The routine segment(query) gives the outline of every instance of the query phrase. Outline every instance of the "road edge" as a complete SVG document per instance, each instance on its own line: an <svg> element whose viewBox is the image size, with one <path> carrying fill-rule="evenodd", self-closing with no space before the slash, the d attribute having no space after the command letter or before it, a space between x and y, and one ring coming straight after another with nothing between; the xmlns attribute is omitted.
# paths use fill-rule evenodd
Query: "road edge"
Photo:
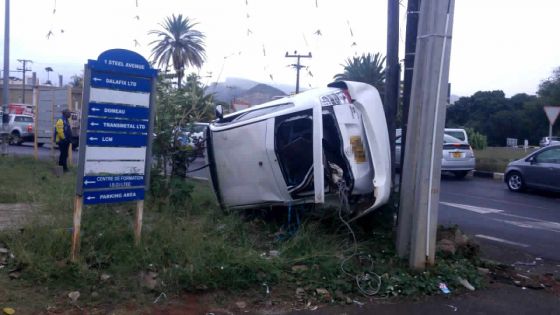
<svg viewBox="0 0 560 315"><path fill-rule="evenodd" d="M474 177L485 178L502 181L504 178L504 173L493 172L485 171L479 171L475 170L472 172L472 176Z"/></svg>

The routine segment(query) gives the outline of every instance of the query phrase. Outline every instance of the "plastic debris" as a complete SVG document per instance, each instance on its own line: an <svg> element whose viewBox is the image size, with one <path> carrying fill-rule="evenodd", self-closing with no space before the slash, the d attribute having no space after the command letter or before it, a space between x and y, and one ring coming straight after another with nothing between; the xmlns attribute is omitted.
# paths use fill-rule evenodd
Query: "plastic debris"
<svg viewBox="0 0 560 315"><path fill-rule="evenodd" d="M439 286L438 286L441 291L445 294L450 294L451 292L450 290L445 283L441 282L443 283L439 283Z"/></svg>
<svg viewBox="0 0 560 315"><path fill-rule="evenodd" d="M3 314L8 315L12 315L16 313L15 309L8 307L4 308L3 309Z"/></svg>
<svg viewBox="0 0 560 315"><path fill-rule="evenodd" d="M536 266L536 262L535 260L531 262L524 262L518 261L512 264L515 265L532 266Z"/></svg>
<svg viewBox="0 0 560 315"><path fill-rule="evenodd" d="M459 309L455 306L453 305L446 305L449 307L454 311L452 312L455 312Z"/></svg>
<svg viewBox="0 0 560 315"><path fill-rule="evenodd" d="M77 303L76 302L80 296L80 292L78 291L73 291L69 293L68 296L71 300L73 303Z"/></svg>
<svg viewBox="0 0 560 315"><path fill-rule="evenodd" d="M353 300L353 303L359 305L359 306L363 306L364 304L365 303L355 300Z"/></svg>
<svg viewBox="0 0 560 315"><path fill-rule="evenodd" d="M464 279L460 277L457 278L457 279L459 282L461 284L466 288L471 291L475 291L475 290L474 286L471 285L468 280Z"/></svg>
<svg viewBox="0 0 560 315"><path fill-rule="evenodd" d="M266 293L267 295L270 294L270 290L269 287L265 281L263 284L262 282L262 287L263 285L266 289Z"/></svg>
<svg viewBox="0 0 560 315"><path fill-rule="evenodd" d="M167 295L163 292L161 292L159 296L154 300L153 304L157 304L158 303L160 299L164 298L167 299Z"/></svg>

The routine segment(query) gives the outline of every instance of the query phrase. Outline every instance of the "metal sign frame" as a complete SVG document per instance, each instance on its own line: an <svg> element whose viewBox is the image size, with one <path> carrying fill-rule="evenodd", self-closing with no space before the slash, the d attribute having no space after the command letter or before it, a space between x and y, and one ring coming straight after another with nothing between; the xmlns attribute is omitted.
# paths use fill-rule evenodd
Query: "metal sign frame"
<svg viewBox="0 0 560 315"><path fill-rule="evenodd" d="M82 208L83 204L93 204L137 201L134 230L136 244L140 243L145 192L149 190L153 134L155 115L155 102L157 70L153 69L145 58L132 51L121 49L111 49L100 54L97 60L89 60L85 66L80 138L78 170L74 206L71 261L75 262L78 257ZM127 165L135 165L130 170L137 170L141 160L122 159L131 151L140 156L144 147L143 174L138 172L110 173L111 169L122 171L118 166ZM102 125L124 123L134 127L116 131L111 128L90 128L90 117ZM95 170L94 174L85 174L88 152L88 148L92 148L90 156L96 156L91 161L91 170ZM91 102L97 106L95 111L90 111ZM92 87L97 95L92 101ZM111 154L106 160L98 157ZM137 126L141 126L140 130L135 130ZM103 143L105 136L108 143ZM147 123L148 129L144 130ZM149 109L147 114L145 108Z"/></svg>

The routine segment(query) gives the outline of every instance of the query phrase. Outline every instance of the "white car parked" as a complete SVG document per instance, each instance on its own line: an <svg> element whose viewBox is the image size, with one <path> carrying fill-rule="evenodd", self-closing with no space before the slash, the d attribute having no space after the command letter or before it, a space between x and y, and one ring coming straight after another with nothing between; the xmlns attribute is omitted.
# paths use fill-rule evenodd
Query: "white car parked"
<svg viewBox="0 0 560 315"><path fill-rule="evenodd" d="M391 181L389 141L384 111L378 91L370 85L356 82L341 81L332 83L326 88L319 88L276 100L222 117L221 108L217 108L218 119L211 123L207 131L207 160L210 166L211 181L218 200L223 208L231 209L254 208L274 205L323 204L327 200L339 198L339 191L350 203L350 215L357 217L376 209L386 203L390 194Z"/></svg>

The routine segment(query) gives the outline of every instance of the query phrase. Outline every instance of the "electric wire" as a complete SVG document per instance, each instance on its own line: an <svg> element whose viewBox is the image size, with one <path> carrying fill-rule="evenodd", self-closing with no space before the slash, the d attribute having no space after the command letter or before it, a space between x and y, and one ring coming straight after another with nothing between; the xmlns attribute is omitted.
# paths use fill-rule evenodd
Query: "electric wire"
<svg viewBox="0 0 560 315"><path fill-rule="evenodd" d="M353 240L353 250L352 254L341 261L340 268L344 274L354 279L359 290L363 294L367 296L372 296L377 294L381 287L381 277L373 271L374 263L370 254L359 252L358 251L357 239L355 233L348 222L343 218L342 211L344 210L348 213L349 207L347 194L349 190L348 189L345 182L342 177L336 182L340 204L338 211L339 220L348 228ZM357 258L360 264L364 261L369 261L369 265L368 270L360 274L354 274L345 269L345 265L353 258Z"/></svg>

